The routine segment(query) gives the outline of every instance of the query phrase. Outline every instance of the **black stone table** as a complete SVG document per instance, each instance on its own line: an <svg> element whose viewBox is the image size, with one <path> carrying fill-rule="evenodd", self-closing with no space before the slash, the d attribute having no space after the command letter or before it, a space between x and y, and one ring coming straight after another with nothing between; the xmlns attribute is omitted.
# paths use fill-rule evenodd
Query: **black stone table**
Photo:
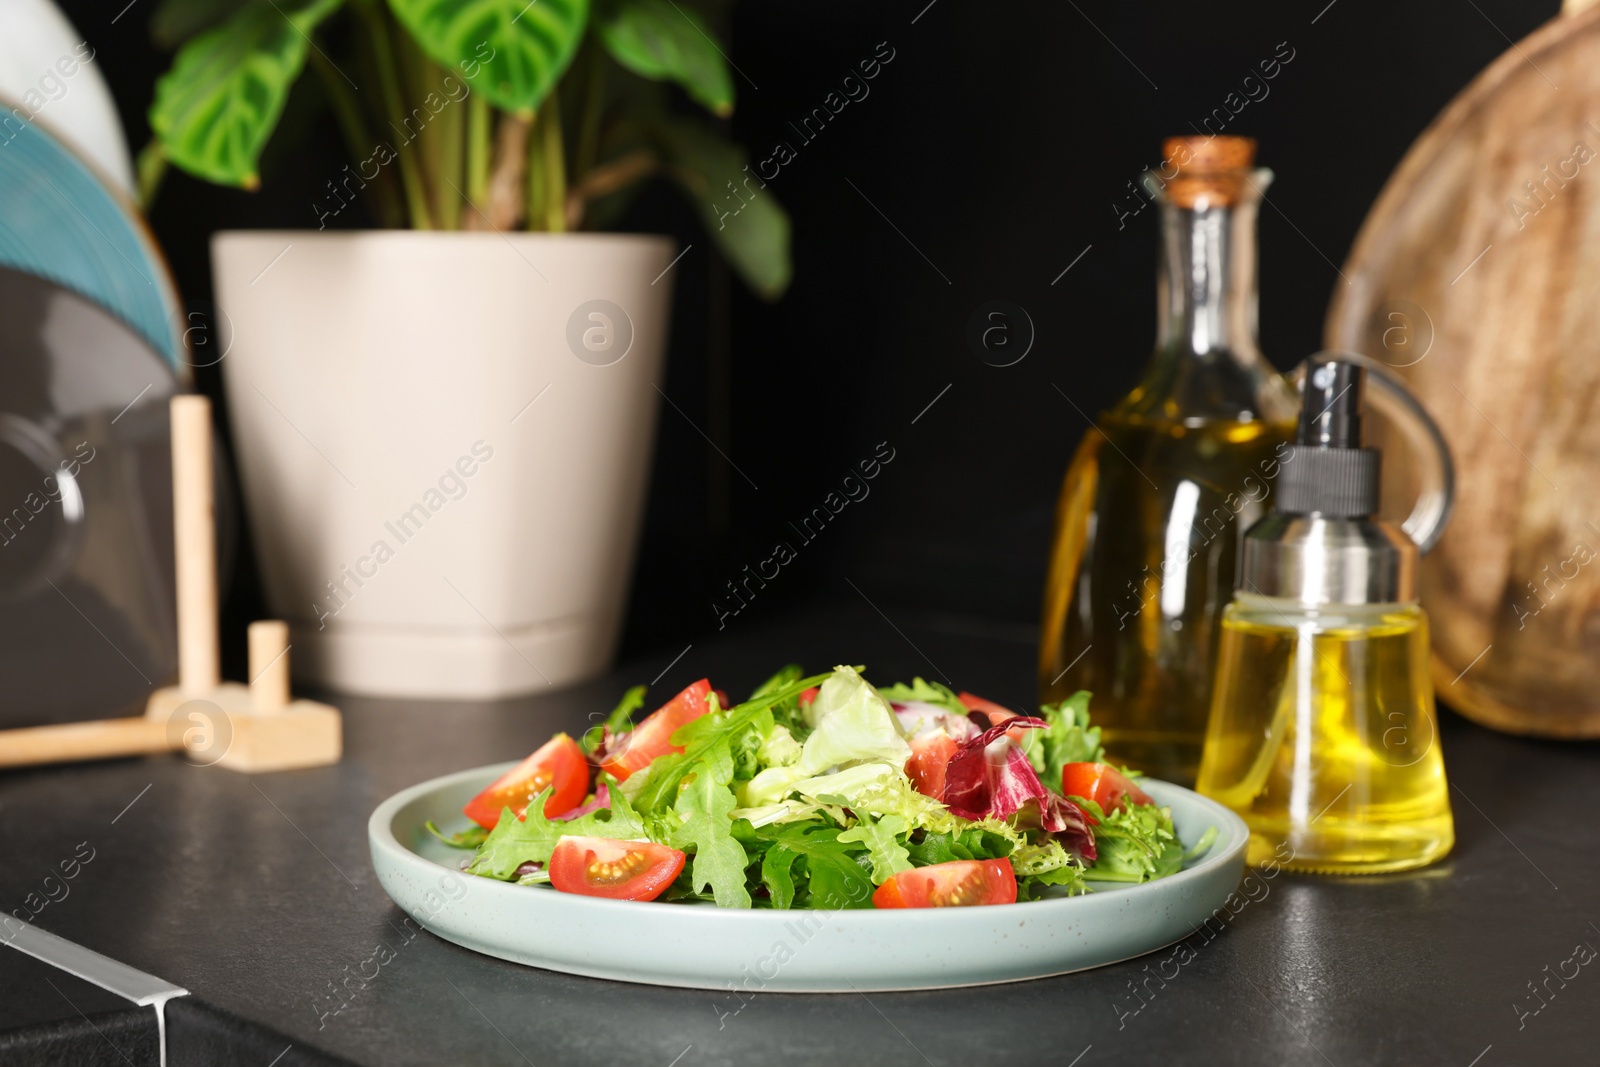
<svg viewBox="0 0 1600 1067"><path fill-rule="evenodd" d="M749 996L606 982L526 968L472 953L405 925L371 871L364 825L374 806L397 790L438 774L522 756L558 729L576 732L609 709L624 686L649 681L662 697L702 675L737 695L789 660L820 670L839 662L865 663L876 680L934 676L1014 705L1032 705L1033 643L1028 629L875 607L857 599L766 623L732 619L724 632L564 692L486 705L345 699L346 757L338 767L249 777L163 757L0 774L0 908L17 910L84 841L95 853L35 916L37 926L190 990L167 1005L170 1064L561 1065L1015 1064L1440 1064L1455 1067L1594 1062L1600 1057L1600 892L1600 753L1594 745L1537 742L1496 735L1446 713L1442 730L1459 838L1454 853L1435 868L1408 875L1344 881L1289 875L1249 882L1225 928L1147 957L1084 973L1004 986L927 993ZM155 1064L154 1014L0 947L0 1063Z"/></svg>

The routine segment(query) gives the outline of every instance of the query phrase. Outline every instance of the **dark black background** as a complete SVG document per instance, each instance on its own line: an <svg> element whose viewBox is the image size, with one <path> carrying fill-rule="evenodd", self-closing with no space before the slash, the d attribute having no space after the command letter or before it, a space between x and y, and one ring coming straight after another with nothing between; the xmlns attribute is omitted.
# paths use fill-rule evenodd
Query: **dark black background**
<svg viewBox="0 0 1600 1067"><path fill-rule="evenodd" d="M678 645L717 631L712 602L745 565L760 561L856 462L887 441L896 457L856 502L726 626L740 627L826 590L892 604L963 613L1020 633L1035 621L1057 483L1087 421L1133 383L1154 338L1155 211L1118 222L1133 178L1158 160L1163 135L1188 133L1275 52L1294 56L1225 130L1260 138L1259 160L1278 174L1261 217L1262 348L1282 368L1315 351L1337 270L1384 179L1437 111L1487 63L1558 11L1556 0L1358 0L1173 4L1050 2L750 0L736 11L729 54L742 74L733 131L758 160L855 67L887 41L894 60L770 185L794 218L796 283L778 304L761 304L727 275L689 208L664 188L639 199L627 225L695 245L674 270L679 292L665 391L684 413L664 408L623 654ZM190 307L209 307L208 235L221 227L310 227L323 180L344 164L337 132L303 100L292 103L287 124L304 135L269 149L262 191L249 195L170 174L152 218ZM168 57L150 45L145 24L155 0L140 0L113 24L125 1L61 0L114 88L135 150L149 137L143 111ZM1025 307L1038 336L1025 360L1004 369L983 364L965 342L968 319L992 298ZM247 545L228 599L229 635L262 610ZM217 398L215 369L198 383ZM707 446L704 429L739 470Z"/></svg>

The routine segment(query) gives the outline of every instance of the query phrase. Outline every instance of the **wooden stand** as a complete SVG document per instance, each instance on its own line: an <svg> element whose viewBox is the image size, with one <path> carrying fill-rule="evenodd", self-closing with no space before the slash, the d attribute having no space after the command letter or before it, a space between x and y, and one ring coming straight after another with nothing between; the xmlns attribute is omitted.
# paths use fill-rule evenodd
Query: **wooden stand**
<svg viewBox="0 0 1600 1067"><path fill-rule="evenodd" d="M249 626L249 686L220 680L210 405L203 396L184 395L171 400L179 671L178 685L156 691L149 699L144 717L0 731L0 768L183 750L198 762L251 773L326 765L338 762L343 747L339 711L325 704L290 698L288 625L281 621L259 621Z"/></svg>

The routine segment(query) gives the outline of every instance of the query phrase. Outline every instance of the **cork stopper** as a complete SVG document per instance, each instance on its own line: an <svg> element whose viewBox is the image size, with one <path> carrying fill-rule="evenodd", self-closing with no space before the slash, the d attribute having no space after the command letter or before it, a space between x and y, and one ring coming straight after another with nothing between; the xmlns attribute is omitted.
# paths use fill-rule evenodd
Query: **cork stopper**
<svg viewBox="0 0 1600 1067"><path fill-rule="evenodd" d="M1256 147L1254 138L1218 135L1173 137L1163 141L1163 172L1176 174L1166 184L1166 195L1171 202L1180 207L1192 208L1202 203L1209 206L1229 206L1237 201L1253 166Z"/></svg>

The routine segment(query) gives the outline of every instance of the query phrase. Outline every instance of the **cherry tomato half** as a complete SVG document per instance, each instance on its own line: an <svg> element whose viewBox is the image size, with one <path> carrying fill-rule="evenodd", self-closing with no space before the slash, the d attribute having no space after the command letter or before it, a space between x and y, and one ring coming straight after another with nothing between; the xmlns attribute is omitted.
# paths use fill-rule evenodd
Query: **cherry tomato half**
<svg viewBox="0 0 1600 1067"><path fill-rule="evenodd" d="M654 900L670 885L682 870L686 857L684 853L655 843L588 837L564 836L557 842L549 866L551 884L562 892L616 899L645 901Z"/></svg>
<svg viewBox="0 0 1600 1067"><path fill-rule="evenodd" d="M1125 800L1137 805L1153 803L1152 799L1119 770L1107 764L1090 762L1078 762L1064 765L1062 791L1065 796L1079 796L1096 802L1107 813L1122 809Z"/></svg>
<svg viewBox="0 0 1600 1067"><path fill-rule="evenodd" d="M543 790L553 785L553 791L544 808L545 817L550 818L563 814L582 803L589 789L589 769L581 748L566 733L561 733L474 797L462 811L485 830L495 828L504 807L510 807L520 819L530 802Z"/></svg>
<svg viewBox="0 0 1600 1067"><path fill-rule="evenodd" d="M898 872L873 893L873 905L878 909L968 906L1013 903L1017 900L1017 884L1010 861L1006 859L956 860Z"/></svg>
<svg viewBox="0 0 1600 1067"><path fill-rule="evenodd" d="M912 754L905 767L905 771L918 791L937 800L942 796L948 763L961 746L942 729L934 729L910 738Z"/></svg>
<svg viewBox="0 0 1600 1067"><path fill-rule="evenodd" d="M623 738L602 768L620 781L645 768L652 760L665 753L684 751L670 744L670 738L677 729L709 711L708 699L712 692L708 679L702 679L692 684L650 715Z"/></svg>

